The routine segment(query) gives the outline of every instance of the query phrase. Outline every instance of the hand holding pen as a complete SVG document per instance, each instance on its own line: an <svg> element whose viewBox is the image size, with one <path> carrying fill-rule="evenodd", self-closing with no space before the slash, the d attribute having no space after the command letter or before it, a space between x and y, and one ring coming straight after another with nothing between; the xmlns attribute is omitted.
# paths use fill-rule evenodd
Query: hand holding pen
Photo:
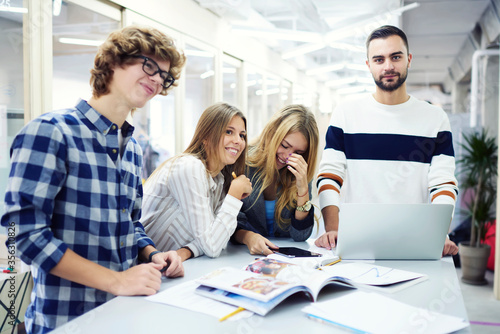
<svg viewBox="0 0 500 334"><path fill-rule="evenodd" d="M248 197L250 194L252 190L252 185L249 178L248 178L244 175L236 176L235 172L232 172L233 179L230 186L228 193L229 194L234 197L238 199L242 199Z"/></svg>
<svg viewBox="0 0 500 334"><path fill-rule="evenodd" d="M156 254L152 257L152 262L163 265L161 270L160 268L160 272L164 275L168 277L180 277L184 276L184 270L182 260L176 251L170 251L166 252L160 252Z"/></svg>

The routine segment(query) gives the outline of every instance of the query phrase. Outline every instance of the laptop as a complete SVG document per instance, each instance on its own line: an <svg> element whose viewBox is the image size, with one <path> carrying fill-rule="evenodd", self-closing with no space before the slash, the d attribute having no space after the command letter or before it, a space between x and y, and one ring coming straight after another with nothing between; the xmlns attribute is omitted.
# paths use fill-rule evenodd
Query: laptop
<svg viewBox="0 0 500 334"><path fill-rule="evenodd" d="M436 260L441 258L446 236L448 232L452 217L453 206L449 204L372 204L351 203L340 205L338 239L335 253L343 259L396 260Z"/></svg>

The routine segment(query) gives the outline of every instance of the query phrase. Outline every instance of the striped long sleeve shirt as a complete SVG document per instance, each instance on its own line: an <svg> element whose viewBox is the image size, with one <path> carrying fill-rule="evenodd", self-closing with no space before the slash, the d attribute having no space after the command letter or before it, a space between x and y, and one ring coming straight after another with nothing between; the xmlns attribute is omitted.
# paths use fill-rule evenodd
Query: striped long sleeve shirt
<svg viewBox="0 0 500 334"><path fill-rule="evenodd" d="M184 155L172 159L165 164L150 177L144 187L143 215L141 220L147 233L154 241L158 249L163 251L176 250L182 247L189 247L195 257L205 254L210 257L217 257L226 246L237 225L237 215L242 205L241 201L223 192L224 179L220 172L216 177L211 177L202 161L191 155Z"/></svg>
<svg viewBox="0 0 500 334"><path fill-rule="evenodd" d="M454 175L455 163L451 132L448 117L442 109L412 97L407 102L397 105L386 105L378 103L370 94L364 99L360 99L339 105L334 111L326 136L326 143L319 169L319 173L317 182L321 208L331 205L339 206L340 202L377 203L446 203L454 205L458 194L457 180Z"/></svg>

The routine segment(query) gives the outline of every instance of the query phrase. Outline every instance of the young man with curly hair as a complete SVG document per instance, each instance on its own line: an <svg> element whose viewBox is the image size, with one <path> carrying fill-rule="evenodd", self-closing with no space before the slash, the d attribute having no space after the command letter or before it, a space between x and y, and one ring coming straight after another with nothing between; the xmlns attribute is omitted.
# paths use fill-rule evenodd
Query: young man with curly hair
<svg viewBox="0 0 500 334"><path fill-rule="evenodd" d="M17 255L32 268L34 286L25 319L27 333L45 333L102 304L117 295L152 295L160 289L162 268L168 267L163 274L169 277L183 276L184 271L180 257L174 252L158 252L139 221L143 194L141 178L142 153L138 144L132 136L134 127L125 120L131 111L142 107L157 94L167 95L167 89L176 83L186 59L183 53L176 49L172 39L154 28L130 26L110 34L98 50L91 73L92 97L87 101L82 100L73 108L46 113L28 123L16 136L11 147L11 170L5 198L5 213L1 221L3 226L15 226Z"/></svg>

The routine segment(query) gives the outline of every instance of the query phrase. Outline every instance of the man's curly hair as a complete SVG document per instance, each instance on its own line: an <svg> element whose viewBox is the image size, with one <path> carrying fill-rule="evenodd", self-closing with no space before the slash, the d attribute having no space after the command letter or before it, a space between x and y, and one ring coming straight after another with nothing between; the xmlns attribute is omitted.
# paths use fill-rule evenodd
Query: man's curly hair
<svg viewBox="0 0 500 334"><path fill-rule="evenodd" d="M170 62L170 68L169 72L176 80L172 86L177 86L181 71L186 61L184 53L176 47L172 38L154 28L132 25L111 33L106 40L99 48L94 60L94 68L90 70L91 76L90 83L92 87L92 93L94 98L98 98L109 93L109 84L113 75L113 69L117 66L121 67L136 62L135 58L129 56L138 55L144 55ZM167 95L167 89L163 89L159 94L163 95Z"/></svg>

